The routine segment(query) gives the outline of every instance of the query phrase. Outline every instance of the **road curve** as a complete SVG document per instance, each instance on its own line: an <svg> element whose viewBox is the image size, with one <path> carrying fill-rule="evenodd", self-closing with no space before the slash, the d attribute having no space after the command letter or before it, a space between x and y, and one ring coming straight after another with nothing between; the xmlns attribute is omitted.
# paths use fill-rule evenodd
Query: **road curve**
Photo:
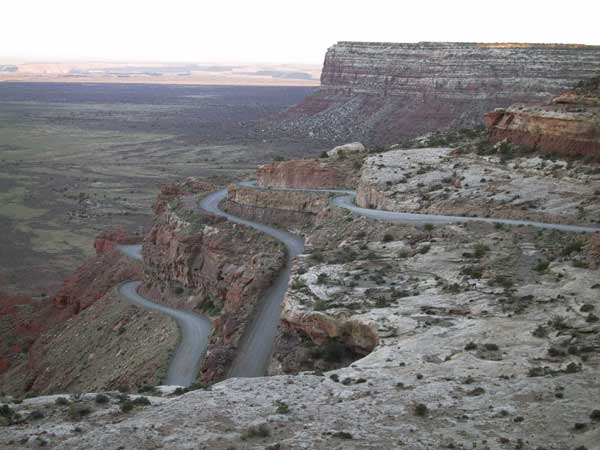
<svg viewBox="0 0 600 450"><path fill-rule="evenodd" d="M253 377L262 376L266 373L280 316L280 308L287 289L291 273L291 260L304 251L304 239L300 236L274 227L244 219L228 213L219 208L219 203L227 197L227 190L223 189L210 194L200 201L199 207L206 212L225 218L231 222L247 226L269 235L281 241L286 246L286 265L277 275L272 285L265 293L258 305L254 318L242 339L237 355L228 373L228 377ZM170 364L165 384L188 386L195 380L208 344L211 325L209 319L203 316L157 304L142 296L137 291L140 281L129 281L119 285L119 292L132 304L167 314L177 322L181 332L181 341ZM482 222L521 226L532 226L537 228L573 232L595 233L600 231L598 227L555 224L521 220L408 213L378 210L359 207L355 205L355 191L336 189L271 189L290 191L324 192L334 194L331 200L332 205L346 209L357 215L398 223L420 225L428 223L434 224L449 223ZM118 248L125 254L136 259L141 259L141 245L122 245ZM239 185L259 189L254 181L238 183Z"/></svg>
<svg viewBox="0 0 600 450"><path fill-rule="evenodd" d="M304 246L303 238L295 234L263 224L257 223L232 215L221 210L218 205L227 196L227 190L223 189L212 193L202 199L199 205L203 210L224 218L232 222L248 226L265 233L281 241L286 246L286 265L277 275L272 285L264 294L257 306L254 319L243 337L235 359L228 373L228 377L256 377L265 375L270 358L280 316L281 303L287 290L291 271L291 261L298 255L303 252Z"/></svg>
<svg viewBox="0 0 600 450"><path fill-rule="evenodd" d="M207 317L192 313L188 311L175 309L167 306L155 303L139 294L137 290L142 281L127 281L118 286L118 292L132 304L149 310L156 311L166 314L175 320L180 330L180 340L169 364L164 384L188 387L195 381L208 345L208 339L211 329L211 322ZM141 260L141 245L122 245L118 247L121 252L135 259Z"/></svg>

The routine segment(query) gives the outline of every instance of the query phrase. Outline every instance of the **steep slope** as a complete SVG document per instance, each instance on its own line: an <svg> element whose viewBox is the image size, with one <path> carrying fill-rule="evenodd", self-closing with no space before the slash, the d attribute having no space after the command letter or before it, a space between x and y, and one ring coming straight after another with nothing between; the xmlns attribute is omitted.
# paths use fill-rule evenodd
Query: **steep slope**
<svg viewBox="0 0 600 450"><path fill-rule="evenodd" d="M356 139L372 144L391 143L444 127L467 127L481 124L485 112L517 102L536 101L559 93L580 79L590 77L600 72L600 46L529 44L435 43L390 43L340 42L328 49L324 63L319 91L288 111L282 126L287 132L295 132L334 142Z"/></svg>

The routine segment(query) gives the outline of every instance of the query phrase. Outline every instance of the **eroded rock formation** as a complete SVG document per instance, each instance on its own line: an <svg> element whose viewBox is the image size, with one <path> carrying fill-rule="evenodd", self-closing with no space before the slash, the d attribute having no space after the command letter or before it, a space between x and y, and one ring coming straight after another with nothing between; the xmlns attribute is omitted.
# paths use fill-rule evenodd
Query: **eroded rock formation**
<svg viewBox="0 0 600 450"><path fill-rule="evenodd" d="M498 142L505 139L512 143L539 149L545 152L577 156L583 156L593 159L600 160L600 78L596 78L595 87L591 89L579 88L566 92L555 98L549 103L532 106L520 104L513 105L506 109L500 109L486 114L485 119L491 142Z"/></svg>
<svg viewBox="0 0 600 450"><path fill-rule="evenodd" d="M403 139L446 127L469 127L482 124L483 113L499 107L507 107L516 102L539 101L567 89L580 79L593 76L600 72L600 46L519 44L440 43L391 43L339 42L326 52L319 91L287 112L282 127L288 132L295 132L339 143L355 138L367 143L395 143Z"/></svg>
<svg viewBox="0 0 600 450"><path fill-rule="evenodd" d="M228 212L248 219L263 223L277 225L282 227L295 229L313 223L318 213L328 205L329 199L327 194L314 192L265 190L244 187L233 184L228 186L227 200L224 206Z"/></svg>
<svg viewBox="0 0 600 450"><path fill-rule="evenodd" d="M235 353L246 326L253 314L261 293L268 287L284 261L284 254L279 244L272 239L251 229L230 223L223 219L202 214L196 210L197 197L215 186L199 184L186 190L175 184L163 188L154 209L158 212L154 225L145 240L143 249L144 265L145 293L159 302L180 308L204 312L212 318L212 328L207 355L203 363L200 376L203 382L213 382L223 379Z"/></svg>
<svg viewBox="0 0 600 450"><path fill-rule="evenodd" d="M261 166L257 169L257 181L259 187L285 188L318 189L353 188L356 184L358 180L357 173L360 166L356 167L351 161L346 161L341 163L337 161L333 164L326 160L291 160L293 161L278 162Z"/></svg>

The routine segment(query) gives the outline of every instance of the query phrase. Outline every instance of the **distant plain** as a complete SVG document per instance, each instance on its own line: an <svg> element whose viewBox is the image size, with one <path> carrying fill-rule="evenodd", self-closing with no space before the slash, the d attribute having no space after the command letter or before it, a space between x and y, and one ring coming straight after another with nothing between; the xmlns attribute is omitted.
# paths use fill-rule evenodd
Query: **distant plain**
<svg viewBox="0 0 600 450"><path fill-rule="evenodd" d="M304 87L201 86L134 84L59 83L11 83L0 83L0 292L9 294L20 293L38 296L51 295L63 278L73 271L82 260L93 252L93 237L107 226L122 226L142 234L150 224L150 207L161 183L189 176L200 176L221 183L248 176L258 164L278 158L296 157L321 152L303 143L269 137L262 132L263 123L308 95L314 88Z"/></svg>

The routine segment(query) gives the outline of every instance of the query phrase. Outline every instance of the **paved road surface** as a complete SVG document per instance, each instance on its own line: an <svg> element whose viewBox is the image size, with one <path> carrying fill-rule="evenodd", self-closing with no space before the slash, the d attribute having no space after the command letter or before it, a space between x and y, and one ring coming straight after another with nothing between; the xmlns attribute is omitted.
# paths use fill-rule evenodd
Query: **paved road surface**
<svg viewBox="0 0 600 450"><path fill-rule="evenodd" d="M132 304L146 309L161 312L168 315L174 319L178 325L180 332L180 341L170 362L164 384L188 387L195 381L207 348L211 327L211 323L208 318L188 311L175 309L167 306L155 303L139 294L136 289L141 285L141 281L126 281L118 287L119 293L125 297ZM141 259L141 245L123 245L118 248L125 254L136 259Z"/></svg>

